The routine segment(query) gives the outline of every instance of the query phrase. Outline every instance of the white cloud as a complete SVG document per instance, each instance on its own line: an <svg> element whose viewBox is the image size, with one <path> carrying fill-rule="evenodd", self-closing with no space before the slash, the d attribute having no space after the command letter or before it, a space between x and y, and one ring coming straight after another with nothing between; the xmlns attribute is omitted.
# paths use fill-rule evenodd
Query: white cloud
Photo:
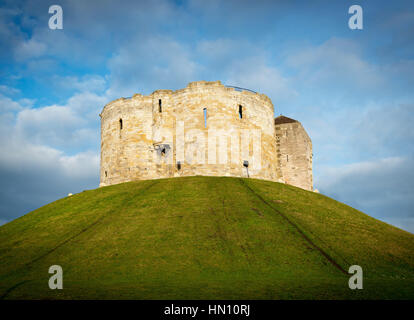
<svg viewBox="0 0 414 320"><path fill-rule="evenodd" d="M0 182L0 219L9 220L35 209L40 206L67 195L69 192L74 193L90 188L97 188L99 181L99 153L97 149L98 138L93 139L94 148L83 151L76 151L72 154L68 154L69 145L74 142L69 140L66 146L62 142L62 148L51 147L55 142L54 132L61 140L67 133L62 128L73 119L73 114L66 115L72 111L67 107L59 107L54 106L38 109L24 109L19 114L19 125L23 125L21 121L26 121L26 126L21 126L18 131L9 115L0 114L0 120L5 125L0 127L0 133L2 137L0 141L0 174L2 178ZM52 134L47 136L48 119L53 119L62 125L51 128ZM88 128L81 129L74 132L86 129L86 133L81 133L79 139L90 133ZM27 127L32 119L34 125L39 128ZM40 139L31 139L30 133ZM11 121L3 121L5 117Z"/></svg>
<svg viewBox="0 0 414 320"><path fill-rule="evenodd" d="M23 110L24 106L20 103L15 101L8 97L4 96L0 94L0 113L3 114L10 112L17 112ZM27 102L25 99L23 102Z"/></svg>
<svg viewBox="0 0 414 320"><path fill-rule="evenodd" d="M20 90L16 88L11 87L4 85L0 85L0 94L3 94L7 96L14 95L20 93Z"/></svg>
<svg viewBox="0 0 414 320"><path fill-rule="evenodd" d="M103 107L109 100L105 95L99 95L89 92L80 92L71 97L64 106L55 105L36 108L22 108L20 104L16 104L15 108L18 112L16 116L16 125L11 129L17 135L26 141L36 144L45 145L64 150L92 148L95 149L98 144L99 138L99 114Z"/></svg>
<svg viewBox="0 0 414 320"><path fill-rule="evenodd" d="M55 75L52 79L54 85L67 90L75 90L80 92L99 93L103 92L106 88L107 82L105 78L99 75L85 75L81 77L71 76L61 76Z"/></svg>
<svg viewBox="0 0 414 320"><path fill-rule="evenodd" d="M66 106L75 112L78 116L83 118L88 121L98 123L99 121L99 114L105 104L111 100L107 93L101 95L88 91L84 91L86 92L77 93L72 96L67 102Z"/></svg>
<svg viewBox="0 0 414 320"><path fill-rule="evenodd" d="M289 66L297 70L298 74L298 81L302 80L304 84L313 87L318 87L322 85L330 85L334 84L343 91L343 87L348 91L357 90L378 89L378 86L384 85L386 80L380 70L374 65L369 63L361 58L361 49L356 42L349 40L337 38L331 38L320 45L308 46L296 52L291 52L288 56L286 61Z"/></svg>
<svg viewBox="0 0 414 320"><path fill-rule="evenodd" d="M191 49L169 37L155 36L143 39L132 40L121 48L115 56L109 60L109 67L111 71L111 87L108 91L108 95L119 96L130 96L137 92L148 94L155 90L162 88L169 89L184 87L189 82L194 81L198 74L198 66L191 57Z"/></svg>
<svg viewBox="0 0 414 320"><path fill-rule="evenodd" d="M206 60L208 64L211 64L217 67L228 69L234 61L246 59L246 58L256 56L263 56L264 50L258 46L246 40L236 40L229 38L219 38L214 40L202 40L197 43L196 48L196 52L201 58Z"/></svg>
<svg viewBox="0 0 414 320"><path fill-rule="evenodd" d="M0 95L0 148L4 151L0 153L0 165L4 168L18 169L28 167L32 165L46 169L55 167L65 173L72 172L85 172L94 171L90 168L97 168L97 151L99 144L99 113L108 101L106 97L89 92L80 92L71 97L63 106L56 105L32 108L33 101L28 99L21 99L16 101ZM89 161L92 165L84 165Z"/></svg>
<svg viewBox="0 0 414 320"><path fill-rule="evenodd" d="M381 159L377 161L367 161L355 163L348 164L338 167L329 167L325 168L324 172L325 178L329 177L329 179L325 179L319 182L320 184L320 188L328 189L339 182L351 176L372 175L383 171L384 168L395 168L400 166L404 163L405 159L398 157L394 157L392 158L387 158Z"/></svg>
<svg viewBox="0 0 414 320"><path fill-rule="evenodd" d="M100 158L98 153L90 151L79 153L73 156L61 156L59 159L59 163L62 169L65 176L71 176L75 178L96 177L99 171Z"/></svg>
<svg viewBox="0 0 414 320"><path fill-rule="evenodd" d="M17 60L23 60L40 57L40 56L44 55L47 51L47 46L45 43L35 40L37 39L32 38L31 39L19 43L15 50L15 56Z"/></svg>
<svg viewBox="0 0 414 320"><path fill-rule="evenodd" d="M99 1L63 1L62 5L64 10L64 29L55 31L48 28L47 21L50 16L47 12L48 3L44 1L37 2L27 1L17 3L9 2L6 10L0 7L0 42L4 38L10 46L9 50L17 61L23 63L41 59L50 58L68 63L75 63L77 67L81 65L92 66L100 66L104 64L109 54L123 41L127 42L131 35L138 36L144 36L163 25L166 21L175 21L182 24L187 18L186 14L173 2L166 0L142 1L127 0L122 1L122 5L118 5L112 1L101 0ZM26 30L30 29L30 35Z"/></svg>
<svg viewBox="0 0 414 320"><path fill-rule="evenodd" d="M37 108L32 108L32 101L25 99L14 101L9 98L1 97L0 106L3 106L0 116L0 162L0 220L7 221L37 208L52 201L65 196L69 193L75 193L90 188L97 188L99 181L99 118L97 114L102 107L102 103L106 98L86 91L73 96L64 106L48 106Z"/></svg>
<svg viewBox="0 0 414 320"><path fill-rule="evenodd" d="M226 82L238 86L258 91L267 95L273 98L274 103L281 103L282 101L286 101L293 98L299 94L291 87L289 79L283 76L277 68L267 65L263 58L259 57L252 57L242 60L238 60L233 63L229 72Z"/></svg>
<svg viewBox="0 0 414 320"><path fill-rule="evenodd" d="M374 161L367 161L332 167L325 167L321 168L321 174L315 177L315 185L321 192L338 200L346 203L368 214L385 221L414 219L414 199L411 192L414 188L414 158L410 157L392 157L390 158L385 158ZM408 225L403 227L407 229Z"/></svg>
<svg viewBox="0 0 414 320"><path fill-rule="evenodd" d="M220 73L222 79L226 84L239 86L266 94L279 103L296 97L299 94L294 90L289 78L283 75L280 69L268 61L268 57L269 53L263 48L247 41L238 41L231 39L222 38L214 40L203 40L198 43L196 51L205 62L204 68L211 78Z"/></svg>
<svg viewBox="0 0 414 320"><path fill-rule="evenodd" d="M33 108L33 100L27 99L16 100L0 95L0 163L0 219L2 223L35 209L40 206L65 196L69 193L76 193L88 188L96 188L99 183L99 113L108 100L106 96L87 91L81 91L72 96L65 104L61 105L42 106L37 108Z"/></svg>
<svg viewBox="0 0 414 320"><path fill-rule="evenodd" d="M16 127L17 132L29 140L36 143L46 143L50 145L62 145L68 140L76 129L85 125L85 121L74 113L72 109L64 106L47 106L47 107L32 109L26 109L18 113Z"/></svg>
<svg viewBox="0 0 414 320"><path fill-rule="evenodd" d="M47 172L56 178L62 175L63 181L66 179L87 178L96 178L99 166L99 156L97 152L90 151L82 152L70 156L65 154L63 151L43 145L35 144L22 140L17 136L12 136L6 141L1 141L0 145L2 149L8 151L0 153L0 167L4 170L8 170L16 172Z"/></svg>
<svg viewBox="0 0 414 320"><path fill-rule="evenodd" d="M414 121L414 104L409 104L385 105L379 106L375 105L368 105L359 112L358 116L354 118L350 125L353 129L349 137L349 144L359 153L363 153L381 157L388 155L401 155L414 154L414 144L412 144L414 137L414 132L412 128Z"/></svg>

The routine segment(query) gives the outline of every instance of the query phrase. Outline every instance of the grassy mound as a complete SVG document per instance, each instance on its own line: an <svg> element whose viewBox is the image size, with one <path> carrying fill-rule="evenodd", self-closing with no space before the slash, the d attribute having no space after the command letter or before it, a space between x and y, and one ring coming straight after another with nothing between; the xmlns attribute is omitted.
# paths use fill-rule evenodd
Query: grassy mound
<svg viewBox="0 0 414 320"><path fill-rule="evenodd" d="M4 299L345 299L378 298L414 299L414 235L379 221L328 197L283 184L251 179L216 177L187 177L126 183L83 192L54 202L0 227L0 296ZM349 290L347 269L354 264L362 266L364 273L364 290ZM48 286L49 275L48 270L51 265L60 265L63 269L63 290L50 290Z"/></svg>

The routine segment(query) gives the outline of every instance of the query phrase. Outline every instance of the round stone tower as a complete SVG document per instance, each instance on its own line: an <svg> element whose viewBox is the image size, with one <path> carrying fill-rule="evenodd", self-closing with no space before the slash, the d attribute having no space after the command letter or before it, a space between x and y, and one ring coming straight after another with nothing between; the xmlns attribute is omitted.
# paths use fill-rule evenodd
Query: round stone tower
<svg viewBox="0 0 414 320"><path fill-rule="evenodd" d="M189 83L186 88L174 91L168 90L158 90L147 96L137 94L130 98L121 98L107 104L100 115L101 119L101 153L100 186L104 186L129 181L195 175L249 177L284 182L277 151L273 104L266 95L239 88L222 85L220 81L213 82L199 81Z"/></svg>

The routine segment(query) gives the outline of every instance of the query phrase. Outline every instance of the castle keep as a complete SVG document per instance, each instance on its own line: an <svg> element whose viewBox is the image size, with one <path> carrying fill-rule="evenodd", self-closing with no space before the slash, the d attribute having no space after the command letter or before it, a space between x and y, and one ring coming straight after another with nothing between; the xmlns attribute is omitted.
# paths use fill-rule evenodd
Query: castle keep
<svg viewBox="0 0 414 320"><path fill-rule="evenodd" d="M101 148L100 187L129 181L194 175L248 177L288 183L308 190L313 190L312 171L312 142L300 122L283 116L274 118L274 108L272 102L266 95L239 88L225 86L219 81L213 82L199 81L189 83L186 88L174 91L170 90L158 90L147 96L136 94L130 98L121 98L106 104L101 113Z"/></svg>

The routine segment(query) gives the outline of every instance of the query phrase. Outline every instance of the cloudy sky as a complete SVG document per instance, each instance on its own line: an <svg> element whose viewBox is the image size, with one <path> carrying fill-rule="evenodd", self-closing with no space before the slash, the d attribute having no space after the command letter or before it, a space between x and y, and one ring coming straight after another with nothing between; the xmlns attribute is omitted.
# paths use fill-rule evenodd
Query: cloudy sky
<svg viewBox="0 0 414 320"><path fill-rule="evenodd" d="M99 182L100 111L105 104L113 99L138 93L148 94L157 89L180 89L193 80L220 80L226 84L244 87L267 94L275 104L275 115L282 114L300 120L313 140L315 186L323 193L382 220L414 233L414 5L412 1L346 0L304 1L232 1L200 0L108 1L104 0L34 1L2 0L0 4L0 145L0 225L65 195L97 187ZM349 6L360 3L363 10L363 30L352 30L348 28ZM50 30L48 7L58 3L63 9L63 30Z"/></svg>

